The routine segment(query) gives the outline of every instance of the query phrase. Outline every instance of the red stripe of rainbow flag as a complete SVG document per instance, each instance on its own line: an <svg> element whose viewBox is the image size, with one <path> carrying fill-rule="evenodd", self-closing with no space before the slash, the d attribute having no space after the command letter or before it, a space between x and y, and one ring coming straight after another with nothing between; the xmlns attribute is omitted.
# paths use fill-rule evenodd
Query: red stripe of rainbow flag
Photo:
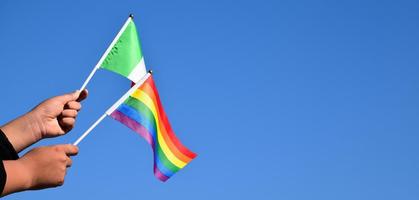
<svg viewBox="0 0 419 200"><path fill-rule="evenodd" d="M167 180L175 173L187 165L190 161L196 157L196 154L191 151L181 144L181 143L174 133L162 106L159 95L152 77L151 75L147 80L130 95L115 111L110 114L111 117L127 126L142 136L151 146L153 150L154 162L154 173L157 178L163 182Z"/></svg>

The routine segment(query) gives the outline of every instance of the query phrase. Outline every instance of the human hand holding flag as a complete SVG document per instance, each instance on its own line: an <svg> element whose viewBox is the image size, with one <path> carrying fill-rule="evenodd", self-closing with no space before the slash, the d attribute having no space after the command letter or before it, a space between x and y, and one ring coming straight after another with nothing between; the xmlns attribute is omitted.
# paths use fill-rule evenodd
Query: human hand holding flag
<svg viewBox="0 0 419 200"><path fill-rule="evenodd" d="M59 136L64 134L68 132L73 128L75 124L75 120L81 107L80 102L84 100L88 96L88 92L85 88L82 92L76 91L72 93L67 94L50 98L46 100L37 106L30 112L34 117L36 121L38 130L37 132L39 133L41 138L47 138Z"/></svg>
<svg viewBox="0 0 419 200"><path fill-rule="evenodd" d="M82 92L77 91L50 98L44 101L27 113L9 122L0 128L6 133L6 134L13 145L15 150L19 152L29 146L44 138L56 137L64 134L70 131L74 127L76 118L78 113L81 108L81 102L86 98L88 94L87 90L83 90Z"/></svg>

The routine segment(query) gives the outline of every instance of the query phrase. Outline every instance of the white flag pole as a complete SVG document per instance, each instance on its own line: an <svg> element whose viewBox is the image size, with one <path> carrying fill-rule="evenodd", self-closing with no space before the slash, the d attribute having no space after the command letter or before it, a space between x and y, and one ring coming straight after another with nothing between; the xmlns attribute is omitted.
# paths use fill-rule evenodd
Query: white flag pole
<svg viewBox="0 0 419 200"><path fill-rule="evenodd" d="M109 115L119 107L126 99L129 95L130 95L141 85L151 76L152 72L150 69L149 72L145 75L133 86L117 101L105 112L102 116L85 131L85 132L72 144L77 146L98 124L108 115Z"/></svg>
<svg viewBox="0 0 419 200"><path fill-rule="evenodd" d="M79 91L81 91L85 89L87 85L90 81L93 76L100 67L102 63L106 57L112 49L112 48L118 40L119 38L125 30L129 23L133 18L133 16L131 13L118 33L109 46L96 65L91 72L87 78L84 82L82 86Z"/></svg>
<svg viewBox="0 0 419 200"><path fill-rule="evenodd" d="M83 133L84 134L80 136L73 144L74 145L78 146L77 145L92 131L106 116L106 113L104 114L92 125Z"/></svg>

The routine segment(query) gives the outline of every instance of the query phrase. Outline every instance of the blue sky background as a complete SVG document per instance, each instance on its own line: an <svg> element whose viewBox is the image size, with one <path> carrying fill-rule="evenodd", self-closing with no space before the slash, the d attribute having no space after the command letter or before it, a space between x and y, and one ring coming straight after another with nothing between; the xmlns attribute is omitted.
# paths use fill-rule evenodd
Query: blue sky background
<svg viewBox="0 0 419 200"><path fill-rule="evenodd" d="M418 1L251 1L214 0L210 1L132 1L128 0L109 1L0 1L1 113L0 122L4 123L24 113L46 98L78 89L122 25L129 13L134 13L148 69L154 69L154 76L166 111L178 136L184 144L199 154L198 158L166 183L159 182L152 174L152 152L146 142L132 131L110 118L105 119L80 145L80 152L68 173L65 185L59 188L11 195L4 199L186 199L285 199L290 200L419 199L419 106L419 11ZM76 128L65 137L45 140L35 146L72 142L129 88L129 81L113 73L101 70L97 73L89 86L90 96L79 116Z"/></svg>

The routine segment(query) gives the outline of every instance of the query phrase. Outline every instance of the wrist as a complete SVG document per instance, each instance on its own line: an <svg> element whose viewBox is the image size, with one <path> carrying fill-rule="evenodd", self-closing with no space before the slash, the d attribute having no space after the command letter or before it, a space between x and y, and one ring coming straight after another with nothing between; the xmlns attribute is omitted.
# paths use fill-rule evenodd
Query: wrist
<svg viewBox="0 0 419 200"><path fill-rule="evenodd" d="M12 193L26 190L31 189L32 185L33 175L21 160L6 160L4 161L3 162L4 166L7 176L6 183L4 187L3 191L1 195L4 196Z"/></svg>
<svg viewBox="0 0 419 200"><path fill-rule="evenodd" d="M27 160L21 159L19 159L15 161L16 163L17 169L19 169L20 176L21 180L22 187L26 190L31 189L33 185L34 179L34 174L31 166L33 166L25 161Z"/></svg>
<svg viewBox="0 0 419 200"><path fill-rule="evenodd" d="M45 132L44 128L43 123L40 119L41 118L37 116L35 112L31 111L22 116L27 125L27 129L28 133L30 133L34 142L36 142L44 138L44 132Z"/></svg>
<svg viewBox="0 0 419 200"><path fill-rule="evenodd" d="M13 120L1 127L2 130L10 142L13 146L16 152L19 152L25 148L42 139L42 134L39 123L38 123L33 115L34 114L30 112Z"/></svg>

